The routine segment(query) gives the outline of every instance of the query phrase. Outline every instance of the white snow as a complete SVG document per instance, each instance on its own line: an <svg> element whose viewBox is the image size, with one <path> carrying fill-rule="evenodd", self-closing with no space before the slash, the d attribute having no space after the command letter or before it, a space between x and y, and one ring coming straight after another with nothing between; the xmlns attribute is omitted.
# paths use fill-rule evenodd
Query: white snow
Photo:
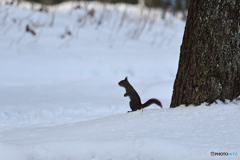
<svg viewBox="0 0 240 160"><path fill-rule="evenodd" d="M226 104L219 102L208 107L205 103L197 107L191 106L187 107L181 106L174 109L169 108L174 80L177 71L179 55L185 24L180 20L171 16L165 20L160 20L161 12L145 9L145 14L141 14L137 6L118 4L105 6L95 2L83 3L88 5L78 10L70 10L77 4L69 2L58 6L47 13L6 5L0 6L0 160L118 160L180 160L239 159L240 149L240 102L235 100ZM150 98L157 98L162 102L164 109L154 105L143 110L129 113L129 99L124 97L125 90L118 86L118 82L127 77L139 94L143 103ZM210 152L228 152L229 156L211 156ZM25 31L27 25L36 32L36 37ZM94 7L95 13L92 18L88 13ZM65 33L71 31L71 36Z"/></svg>

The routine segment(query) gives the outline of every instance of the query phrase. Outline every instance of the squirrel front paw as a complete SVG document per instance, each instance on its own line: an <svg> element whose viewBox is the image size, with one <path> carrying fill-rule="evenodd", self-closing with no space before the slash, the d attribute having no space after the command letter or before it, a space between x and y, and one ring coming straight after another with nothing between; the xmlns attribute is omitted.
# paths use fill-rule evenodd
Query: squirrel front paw
<svg viewBox="0 0 240 160"><path fill-rule="evenodd" d="M124 96L125 97L129 96L125 93Z"/></svg>

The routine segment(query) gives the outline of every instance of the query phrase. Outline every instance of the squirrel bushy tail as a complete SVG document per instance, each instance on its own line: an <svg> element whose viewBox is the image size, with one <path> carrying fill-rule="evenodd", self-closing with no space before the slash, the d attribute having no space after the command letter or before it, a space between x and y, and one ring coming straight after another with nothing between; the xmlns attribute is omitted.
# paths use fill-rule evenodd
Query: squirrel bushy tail
<svg viewBox="0 0 240 160"><path fill-rule="evenodd" d="M162 108L162 105L160 101L156 99L152 98L154 99L149 99L148 101L143 104L142 103L142 108L148 107L150 105L154 103Z"/></svg>

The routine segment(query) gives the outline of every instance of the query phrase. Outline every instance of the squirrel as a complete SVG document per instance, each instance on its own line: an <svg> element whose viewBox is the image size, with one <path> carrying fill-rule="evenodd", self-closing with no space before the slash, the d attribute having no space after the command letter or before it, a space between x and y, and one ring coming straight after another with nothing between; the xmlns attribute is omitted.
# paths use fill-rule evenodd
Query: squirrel
<svg viewBox="0 0 240 160"><path fill-rule="evenodd" d="M129 105L130 103L130 109L131 107L132 111L127 111L130 112L131 112L142 109L149 106L150 105L154 103L162 108L162 105L160 101L156 99L152 98L154 99L149 99L148 101L143 104L141 102L140 96L138 94L132 86L128 81L127 77L123 80L122 80L118 83L119 85L120 86L125 88L126 92L124 95L124 97L125 97L129 96L130 100Z"/></svg>

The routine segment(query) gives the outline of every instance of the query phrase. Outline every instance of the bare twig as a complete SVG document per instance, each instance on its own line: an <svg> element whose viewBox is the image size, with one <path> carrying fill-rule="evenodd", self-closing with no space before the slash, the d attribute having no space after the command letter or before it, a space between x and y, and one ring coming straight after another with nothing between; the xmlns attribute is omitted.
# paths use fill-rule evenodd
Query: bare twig
<svg viewBox="0 0 240 160"><path fill-rule="evenodd" d="M27 25L26 28L26 32L28 32L32 34L34 37L36 34L36 33L33 29L28 26L30 25Z"/></svg>

